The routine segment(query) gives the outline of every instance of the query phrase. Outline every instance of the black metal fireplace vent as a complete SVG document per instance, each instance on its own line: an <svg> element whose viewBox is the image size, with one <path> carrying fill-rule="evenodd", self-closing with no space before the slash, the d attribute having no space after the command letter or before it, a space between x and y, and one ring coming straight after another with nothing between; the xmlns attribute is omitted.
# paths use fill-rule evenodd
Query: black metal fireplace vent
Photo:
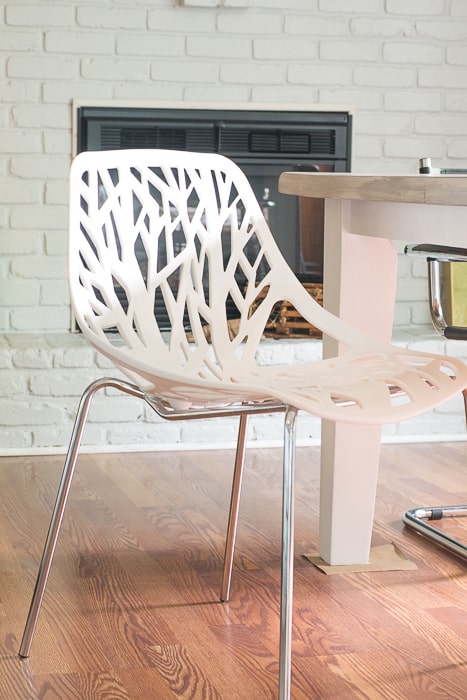
<svg viewBox="0 0 467 700"><path fill-rule="evenodd" d="M315 129L297 133L288 131L282 128L274 129L261 129L253 126L244 128L224 127L215 126L211 128L144 126L105 125L101 126L101 144L103 149L152 148L221 153L226 155L253 154L267 154L334 155L336 151L336 129Z"/></svg>
<svg viewBox="0 0 467 700"><path fill-rule="evenodd" d="M240 158L262 157L268 159L298 157L303 159L318 158L342 159L347 161L349 157L349 113L228 110L198 110L126 108L101 108L81 107L78 112L79 133L78 150L109 150L127 148L158 148L221 153L235 159Z"/></svg>

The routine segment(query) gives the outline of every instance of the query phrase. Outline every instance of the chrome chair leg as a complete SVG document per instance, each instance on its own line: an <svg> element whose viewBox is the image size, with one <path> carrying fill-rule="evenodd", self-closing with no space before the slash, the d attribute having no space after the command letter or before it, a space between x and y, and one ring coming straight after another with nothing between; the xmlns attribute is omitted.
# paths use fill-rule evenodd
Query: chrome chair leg
<svg viewBox="0 0 467 700"><path fill-rule="evenodd" d="M89 385L81 397L57 495L42 556L34 590L19 652L19 656L24 658L29 656L32 643L53 558L70 489L82 436L93 396L99 389L111 386L144 399L144 394L135 386L123 381L105 378L94 382Z"/></svg>
<svg viewBox="0 0 467 700"><path fill-rule="evenodd" d="M280 610L280 645L279 668L279 700L289 700L291 691L291 658L292 636L293 590L294 532L294 487L295 465L295 448L296 440L295 429L297 410L290 406L285 416L284 431L283 480L282 525L281 597Z"/></svg>
<svg viewBox="0 0 467 700"><path fill-rule="evenodd" d="M467 545L436 528L431 525L426 521L433 521L451 517L467 517L467 505L459 505L455 506L448 506L428 508L416 508L406 511L403 517L403 522L410 527L426 537L448 549L464 559L467 559Z"/></svg>
<svg viewBox="0 0 467 700"><path fill-rule="evenodd" d="M228 601L230 596L230 590L234 552L237 529L241 487L242 483L248 421L249 416L246 414L241 414L239 421L239 427L232 488L227 531L225 548L223 574L222 579L220 600L224 602Z"/></svg>

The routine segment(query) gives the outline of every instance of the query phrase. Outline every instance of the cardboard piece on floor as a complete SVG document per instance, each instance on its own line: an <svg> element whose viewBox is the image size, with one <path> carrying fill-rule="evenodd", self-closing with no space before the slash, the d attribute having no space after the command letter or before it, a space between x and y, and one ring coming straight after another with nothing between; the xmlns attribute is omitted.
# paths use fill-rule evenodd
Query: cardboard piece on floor
<svg viewBox="0 0 467 700"><path fill-rule="evenodd" d="M329 565L318 555L312 553L304 555L312 564L328 575L335 574L384 571L411 570L417 569L417 565L408 559L394 543L391 543L370 548L370 560L368 564L345 565Z"/></svg>

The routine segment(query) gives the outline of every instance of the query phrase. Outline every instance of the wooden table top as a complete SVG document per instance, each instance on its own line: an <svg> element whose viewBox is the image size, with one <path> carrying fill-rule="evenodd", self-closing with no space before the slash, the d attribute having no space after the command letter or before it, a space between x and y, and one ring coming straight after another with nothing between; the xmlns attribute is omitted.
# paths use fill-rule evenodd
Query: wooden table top
<svg viewBox="0 0 467 700"><path fill-rule="evenodd" d="M358 200L463 206L467 206L467 175L363 175L348 173L284 172L279 177L279 191L283 193L325 199Z"/></svg>

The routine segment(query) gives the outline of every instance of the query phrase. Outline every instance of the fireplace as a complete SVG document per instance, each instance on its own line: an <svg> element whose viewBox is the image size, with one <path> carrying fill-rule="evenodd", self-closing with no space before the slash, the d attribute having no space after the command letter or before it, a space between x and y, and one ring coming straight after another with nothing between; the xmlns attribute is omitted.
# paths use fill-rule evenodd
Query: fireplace
<svg viewBox="0 0 467 700"><path fill-rule="evenodd" d="M220 153L232 159L244 170L262 206L272 232L284 256L296 274L306 281L318 281L322 278L324 201L282 195L277 191L279 175L285 171L306 170L328 172L350 172L351 150L352 114L348 111L307 110L303 108L294 109L220 108L195 108L182 106L176 107L157 107L77 106L77 151L137 148L157 148Z"/></svg>

